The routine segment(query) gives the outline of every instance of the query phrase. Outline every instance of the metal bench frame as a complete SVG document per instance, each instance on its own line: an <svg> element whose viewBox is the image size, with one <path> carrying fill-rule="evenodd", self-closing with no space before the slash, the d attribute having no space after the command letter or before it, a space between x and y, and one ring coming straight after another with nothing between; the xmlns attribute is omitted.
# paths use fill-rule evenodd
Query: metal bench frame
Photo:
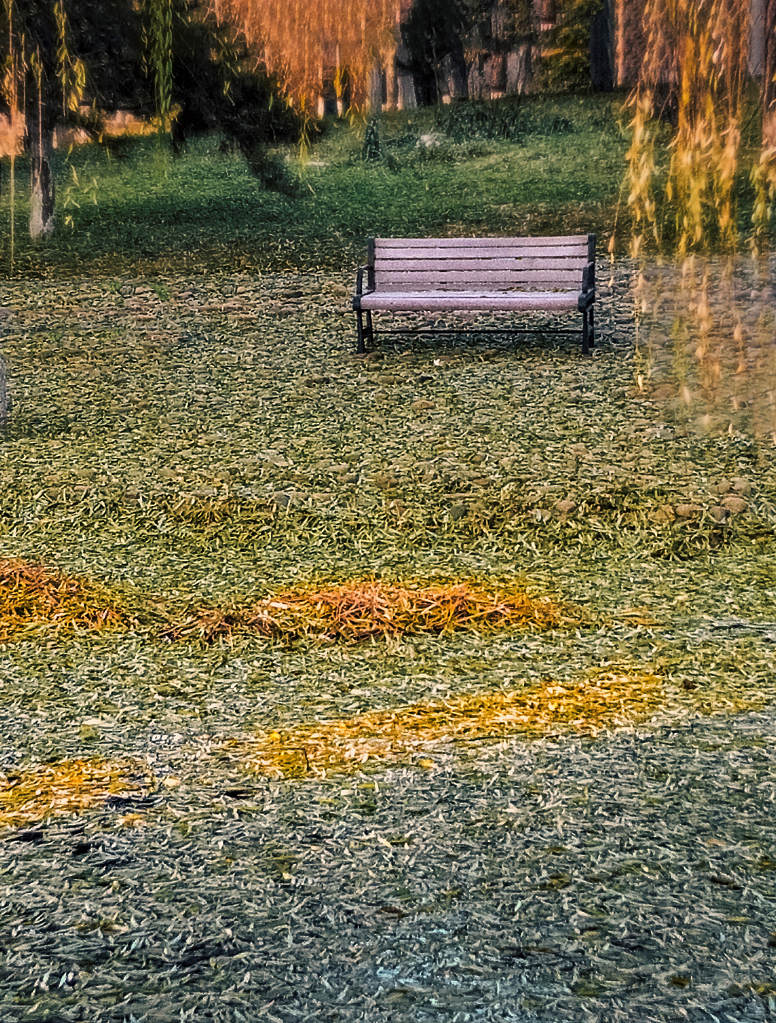
<svg viewBox="0 0 776 1023"><path fill-rule="evenodd" d="M358 269L352 307L356 314L357 350L362 354L375 339L372 311L407 312L464 311L501 312L541 311L560 312L576 308L582 315L582 352L588 354L595 341L595 266L596 234L574 236L505 238L371 238L367 244L367 263ZM499 332L514 332L511 327Z"/></svg>

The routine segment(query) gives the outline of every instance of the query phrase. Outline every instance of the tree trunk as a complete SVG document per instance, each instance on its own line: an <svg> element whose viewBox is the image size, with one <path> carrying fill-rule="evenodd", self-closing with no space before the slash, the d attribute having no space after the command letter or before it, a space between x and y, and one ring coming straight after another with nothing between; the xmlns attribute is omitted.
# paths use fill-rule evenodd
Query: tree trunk
<svg viewBox="0 0 776 1023"><path fill-rule="evenodd" d="M602 7L593 18L591 28L590 48L591 70L591 84L596 91L611 91L614 86L615 71L614 64L614 17L613 0L604 0Z"/></svg>
<svg viewBox="0 0 776 1023"><path fill-rule="evenodd" d="M643 24L643 3L632 0L615 0L614 12L615 34L615 85L630 88L638 79L639 70L646 46Z"/></svg>
<svg viewBox="0 0 776 1023"><path fill-rule="evenodd" d="M378 114L382 111L383 103L383 73L380 65L376 65L369 71L368 86L368 107L371 113Z"/></svg>
<svg viewBox="0 0 776 1023"><path fill-rule="evenodd" d="M765 40L764 27L764 13L767 0L750 0L750 12L749 67L750 73L758 79L763 73Z"/></svg>
<svg viewBox="0 0 776 1023"><path fill-rule="evenodd" d="M764 0L763 9L763 22L764 44L763 64L762 103L763 116L762 123L762 138L764 147L776 149L776 0Z"/></svg>
<svg viewBox="0 0 776 1023"><path fill-rule="evenodd" d="M395 51L389 51L384 58L385 85L386 97L386 109L397 109L397 96L396 55Z"/></svg>
<svg viewBox="0 0 776 1023"><path fill-rule="evenodd" d="M0 354L0 430L6 425L9 407L6 370L5 364L1 351ZM8 315L7 309L0 309L0 336L2 336L4 322Z"/></svg>
<svg viewBox="0 0 776 1023"><path fill-rule="evenodd" d="M31 204L29 228L30 237L35 240L50 236L54 232L55 196L56 192L52 161L55 119L53 103L45 96L35 96L29 104L27 121L31 163Z"/></svg>
<svg viewBox="0 0 776 1023"><path fill-rule="evenodd" d="M533 48L530 42L524 42L519 44L517 48L507 54L506 65L506 91L508 95L524 95L530 91L533 79Z"/></svg>
<svg viewBox="0 0 776 1023"><path fill-rule="evenodd" d="M0 430L6 425L8 409L7 390L5 365L1 354L0 355Z"/></svg>

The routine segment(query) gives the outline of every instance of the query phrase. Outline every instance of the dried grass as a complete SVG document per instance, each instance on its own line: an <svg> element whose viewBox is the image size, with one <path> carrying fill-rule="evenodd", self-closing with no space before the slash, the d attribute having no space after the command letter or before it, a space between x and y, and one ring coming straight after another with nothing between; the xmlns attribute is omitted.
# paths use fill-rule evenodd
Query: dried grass
<svg viewBox="0 0 776 1023"><path fill-rule="evenodd" d="M49 817L76 814L96 805L113 795L145 793L152 786L152 779L146 766L138 761L126 759L118 760L83 759L79 758L48 765L40 765L23 772L4 775L0 772L0 828L23 827Z"/></svg>
<svg viewBox="0 0 776 1023"><path fill-rule="evenodd" d="M92 582L72 577L15 559L0 560L0 643L45 629L71 629L91 632L132 627L137 622L121 605L118 599L106 589Z"/></svg>
<svg viewBox="0 0 776 1023"><path fill-rule="evenodd" d="M355 771L364 765L397 761L431 753L448 744L463 741L494 740L520 734L533 737L559 732L592 733L637 724L650 718L663 703L663 691L660 679L649 673L634 674L613 670L599 670L583 679L565 683L554 682L517 689L500 689L452 697L445 701L422 702L390 710L372 711L346 718L262 734L254 741L230 743L226 751L241 758L248 770L271 777L295 777Z"/></svg>
<svg viewBox="0 0 776 1023"><path fill-rule="evenodd" d="M171 639L195 639L207 643L222 640L229 641L237 634L255 634L289 641L307 636L324 641L351 641L424 632L443 634L462 629L490 632L499 629L522 627L545 629L560 625L566 616L565 608L548 598L532 597L520 590L490 588L467 582L449 585L417 588L391 585L374 580L312 590L285 591L247 607L224 611L214 608L200 608L180 623L171 625L165 633Z"/></svg>

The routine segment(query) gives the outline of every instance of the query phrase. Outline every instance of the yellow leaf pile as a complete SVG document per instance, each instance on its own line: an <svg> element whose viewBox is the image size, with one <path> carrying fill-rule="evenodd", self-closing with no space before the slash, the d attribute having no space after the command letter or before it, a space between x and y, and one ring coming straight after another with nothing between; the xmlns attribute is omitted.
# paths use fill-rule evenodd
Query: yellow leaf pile
<svg viewBox="0 0 776 1023"><path fill-rule="evenodd" d="M144 793L152 786L152 779L145 764L134 760L101 760L96 758L84 759L79 758L52 764L40 765L19 773L0 774L0 828L22 827L49 817L79 813L102 802L111 795Z"/></svg>
<svg viewBox="0 0 776 1023"><path fill-rule="evenodd" d="M313 590L285 591L247 607L228 610L202 607L179 623L172 623L165 633L170 639L195 639L205 642L230 639L236 634L255 634L290 641L307 635L325 641L343 640L350 641L425 632L442 634L462 629L484 632L515 627L551 628L561 624L565 616L563 607L548 598L534 598L517 589L489 589L480 585L467 583L419 588L388 585L375 580Z"/></svg>
<svg viewBox="0 0 776 1023"><path fill-rule="evenodd" d="M453 742L500 739L516 735L535 737L558 732L592 733L645 722L662 704L663 692L659 679L651 674L632 674L602 669L581 680L465 694L438 701L422 702L394 709L366 712L361 715L260 734L255 740L234 741L224 751L241 759L249 770L269 777L295 777L345 772L428 754Z"/></svg>
<svg viewBox="0 0 776 1023"><path fill-rule="evenodd" d="M122 607L117 598L99 585L14 559L1 559L0 564L0 643L45 629L64 629L94 631L131 627L136 622Z"/></svg>

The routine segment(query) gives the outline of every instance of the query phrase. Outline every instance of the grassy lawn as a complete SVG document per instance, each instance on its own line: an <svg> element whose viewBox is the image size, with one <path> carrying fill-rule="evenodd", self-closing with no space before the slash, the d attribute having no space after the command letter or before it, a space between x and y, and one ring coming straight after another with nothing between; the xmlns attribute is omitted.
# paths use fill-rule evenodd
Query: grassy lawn
<svg viewBox="0 0 776 1023"><path fill-rule="evenodd" d="M528 338L472 332L434 340L400 337L359 358L348 299L366 235L597 231L604 240L613 229L625 144L613 100L569 98L526 103L517 141L444 136L432 110L383 119L383 160L364 164L359 133L337 125L309 154L297 199L263 192L239 160L204 138L177 161L138 141L119 156L82 148L70 157L74 227L44 249L21 241L0 304L13 310L2 344L14 407L0 442L0 857L4 864L0 1013L3 1020L236 1021L245 1019L428 1020L763 1019L774 1009L773 817L765 780L774 767L776 464L771 436L753 429L745 401L707 416L706 395L639 387L628 263L620 258L601 278L601 341L590 360L540 316ZM468 585L562 610L517 626L426 628L352 641L319 628L286 638L232 625L297 593L318 593L357 581L423 589ZM34 601L20 577L44 580ZM212 643L196 626L216 622Z"/></svg>
<svg viewBox="0 0 776 1023"><path fill-rule="evenodd" d="M370 233L406 234L588 231L594 225L603 237L612 231L625 145L617 100L584 98L536 100L507 127L521 136L518 142L482 139L457 141L437 126L434 111L386 115L381 126L385 159L373 165L360 160L362 128L335 124L300 164L296 151L288 151L288 158L303 180L296 200L262 190L240 156L221 153L216 139L193 141L185 157L176 161L154 140L130 141L112 156L95 147L80 147L61 168L61 199L74 223L44 252L25 244L24 208L19 209L17 266L21 273L45 273L87 266L104 275L126 266L162 269L172 261L194 268L238 268L270 270L336 268L361 258L364 240ZM420 140L432 134L434 144L425 147ZM20 163L20 180L26 180L26 168Z"/></svg>

